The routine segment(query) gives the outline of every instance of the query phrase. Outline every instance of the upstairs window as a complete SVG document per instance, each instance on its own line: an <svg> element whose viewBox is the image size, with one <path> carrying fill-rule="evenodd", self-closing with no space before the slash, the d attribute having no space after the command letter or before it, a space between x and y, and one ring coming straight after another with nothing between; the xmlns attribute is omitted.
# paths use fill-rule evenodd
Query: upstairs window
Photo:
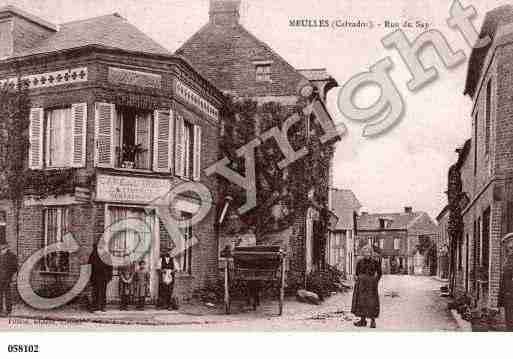
<svg viewBox="0 0 513 359"><path fill-rule="evenodd" d="M72 158L69 154L71 153L71 108L62 108L47 111L46 128L46 166L50 168L57 168L70 167Z"/></svg>
<svg viewBox="0 0 513 359"><path fill-rule="evenodd" d="M477 111L474 118L474 133L473 137L474 145L474 177L477 173L478 157L478 143L477 139L478 133L478 122L479 114Z"/></svg>
<svg viewBox="0 0 513 359"><path fill-rule="evenodd" d="M189 121L185 120L181 115L178 115L176 125L176 138L175 167L175 173L179 176L191 180L199 180L201 175L201 148L202 144L201 140L202 134L201 127L193 124Z"/></svg>
<svg viewBox="0 0 513 359"><path fill-rule="evenodd" d="M256 81L259 82L271 82L271 65L270 63L266 63L264 64L256 64Z"/></svg>
<svg viewBox="0 0 513 359"><path fill-rule="evenodd" d="M491 80L489 80L486 87L486 101L485 108L486 112L485 123L485 153L488 154L490 149L490 144L491 122Z"/></svg>
<svg viewBox="0 0 513 359"><path fill-rule="evenodd" d="M400 248L400 239L398 238L394 238L394 250L399 250Z"/></svg>
<svg viewBox="0 0 513 359"><path fill-rule="evenodd" d="M115 167L133 169L131 168L147 170L151 168L150 164L151 154L151 139L152 119L151 112L137 109L132 107L118 106L116 109L116 115L114 132L115 154Z"/></svg>
<svg viewBox="0 0 513 359"><path fill-rule="evenodd" d="M77 103L67 107L47 109L39 108L31 108L30 113L29 140L30 140L29 157L29 168L34 169L52 168L85 167L85 162L86 129L87 113L87 103Z"/></svg>

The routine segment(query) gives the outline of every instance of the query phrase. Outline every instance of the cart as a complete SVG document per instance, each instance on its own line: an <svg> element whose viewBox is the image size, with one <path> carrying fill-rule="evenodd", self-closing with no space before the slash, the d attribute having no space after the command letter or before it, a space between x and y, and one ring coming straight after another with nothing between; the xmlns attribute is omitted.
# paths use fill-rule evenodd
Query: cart
<svg viewBox="0 0 513 359"><path fill-rule="evenodd" d="M282 315L283 308L285 281L285 253L281 250L279 246L253 246L251 247L236 247L229 255L225 257L226 263L224 270L224 298L226 315L230 313L230 307L232 298L230 296L230 287L236 281L246 282L246 284L255 283L264 283L266 286L279 288L279 315Z"/></svg>

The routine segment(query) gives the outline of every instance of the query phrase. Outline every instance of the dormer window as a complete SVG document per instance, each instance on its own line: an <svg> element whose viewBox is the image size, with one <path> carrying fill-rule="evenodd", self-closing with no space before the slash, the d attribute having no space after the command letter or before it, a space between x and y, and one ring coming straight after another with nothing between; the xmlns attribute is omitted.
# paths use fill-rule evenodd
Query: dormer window
<svg viewBox="0 0 513 359"><path fill-rule="evenodd" d="M255 72L256 76L255 78L257 82L271 82L271 66L272 62L268 61L263 61L261 62L254 62L255 66Z"/></svg>

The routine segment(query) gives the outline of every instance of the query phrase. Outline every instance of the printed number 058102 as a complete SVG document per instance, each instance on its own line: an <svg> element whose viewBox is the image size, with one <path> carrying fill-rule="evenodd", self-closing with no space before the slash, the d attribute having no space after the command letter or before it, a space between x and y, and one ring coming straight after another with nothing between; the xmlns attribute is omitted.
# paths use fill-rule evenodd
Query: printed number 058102
<svg viewBox="0 0 513 359"><path fill-rule="evenodd" d="M39 351L39 345L24 345L18 344L20 345L8 345L8 352L11 353L38 353Z"/></svg>

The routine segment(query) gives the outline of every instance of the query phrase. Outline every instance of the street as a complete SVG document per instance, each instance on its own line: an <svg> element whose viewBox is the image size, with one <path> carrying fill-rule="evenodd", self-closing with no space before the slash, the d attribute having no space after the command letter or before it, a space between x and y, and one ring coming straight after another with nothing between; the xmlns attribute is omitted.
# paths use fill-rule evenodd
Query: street
<svg viewBox="0 0 513 359"><path fill-rule="evenodd" d="M230 315L216 313L202 314L196 311L183 309L178 312L166 312L150 310L143 312L120 312L113 310L103 314L92 314L80 312L66 313L48 312L36 319L27 319L28 315L16 311L14 317L0 320L0 330L30 329L35 330L89 330L93 329L110 330L180 330L233 331L307 330L324 331L452 331L459 329L447 309L447 300L439 297L440 282L430 277L385 275L380 283L381 312L376 329L354 327L353 323L356 319L350 312L352 292L338 294L329 298L319 307L297 302L293 299L286 302L283 317L276 316L277 302L267 302L255 312L234 306L234 313ZM109 324L118 322L121 318L123 324ZM57 319L52 321L52 315Z"/></svg>

